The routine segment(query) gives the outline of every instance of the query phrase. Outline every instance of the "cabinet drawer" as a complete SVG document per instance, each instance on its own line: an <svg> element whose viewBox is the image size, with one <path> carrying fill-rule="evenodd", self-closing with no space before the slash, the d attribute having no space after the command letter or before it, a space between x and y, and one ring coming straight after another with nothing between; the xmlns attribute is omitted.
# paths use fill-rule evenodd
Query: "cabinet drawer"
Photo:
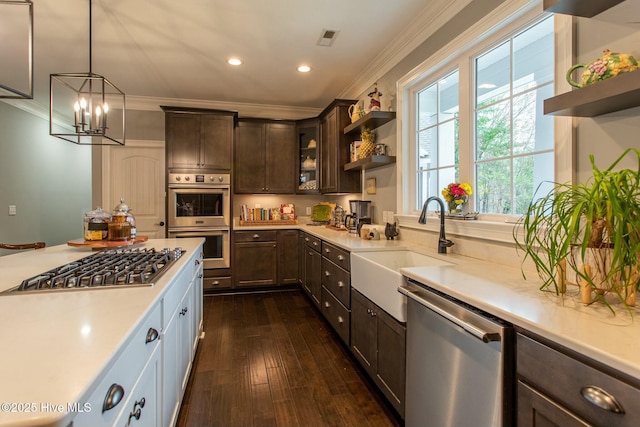
<svg viewBox="0 0 640 427"><path fill-rule="evenodd" d="M526 336L518 333L517 338L517 374L520 380L553 399L582 419L594 424L620 427L640 425L640 408L637 404L640 400L640 390L624 381L609 375L604 372ZM587 387L592 387L596 398L604 396L597 391L602 390L614 398L623 409L625 413L617 413L598 407L583 397Z"/></svg>
<svg viewBox="0 0 640 427"><path fill-rule="evenodd" d="M113 425L116 418L125 408L125 404L144 368L159 344L159 335L161 331L161 313L160 304L157 304L142 322L138 326L131 337L122 350L116 357L111 367L101 377L96 388L92 391L91 395L85 402L91 404L91 411L80 413L74 418L74 426L87 426L96 427ZM103 409L110 391L114 397L111 409Z"/></svg>
<svg viewBox="0 0 640 427"><path fill-rule="evenodd" d="M328 243L322 241L322 252L323 256L327 258L339 266L347 271L350 271L350 253L345 250Z"/></svg>
<svg viewBox="0 0 640 427"><path fill-rule="evenodd" d="M258 230L254 231L236 231L234 234L234 238L236 243L250 242L265 242L276 241L277 231L275 230Z"/></svg>
<svg viewBox="0 0 640 427"><path fill-rule="evenodd" d="M341 268L323 256L322 261L322 285L334 294L334 295L345 307L350 308L350 273L347 271Z"/></svg>
<svg viewBox="0 0 640 427"><path fill-rule="evenodd" d="M304 238L306 246L307 246L318 252L322 251L321 250L321 240L308 234L306 234Z"/></svg>
<svg viewBox="0 0 640 427"><path fill-rule="evenodd" d="M323 286L322 289L321 304L322 312L324 316L346 345L350 346L350 311L339 302L332 293Z"/></svg>
<svg viewBox="0 0 640 427"><path fill-rule="evenodd" d="M191 270L187 269L182 271L165 294L162 301L163 310L162 311L162 325L165 327L173 315L188 288L191 281Z"/></svg>
<svg viewBox="0 0 640 427"><path fill-rule="evenodd" d="M228 289L232 287L232 282L231 277L205 277L203 281L203 291L214 291L220 289Z"/></svg>

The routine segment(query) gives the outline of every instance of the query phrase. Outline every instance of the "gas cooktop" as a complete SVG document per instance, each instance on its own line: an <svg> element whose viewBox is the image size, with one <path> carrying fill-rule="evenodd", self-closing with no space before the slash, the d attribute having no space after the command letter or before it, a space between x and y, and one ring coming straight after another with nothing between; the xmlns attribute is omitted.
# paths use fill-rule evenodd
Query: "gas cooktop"
<svg viewBox="0 0 640 427"><path fill-rule="evenodd" d="M24 280L16 287L1 293L40 292L62 290L99 289L125 287L150 286L184 253L180 247L172 250L166 248L159 251L153 248L139 248L135 249L114 249L102 251L58 267Z"/></svg>

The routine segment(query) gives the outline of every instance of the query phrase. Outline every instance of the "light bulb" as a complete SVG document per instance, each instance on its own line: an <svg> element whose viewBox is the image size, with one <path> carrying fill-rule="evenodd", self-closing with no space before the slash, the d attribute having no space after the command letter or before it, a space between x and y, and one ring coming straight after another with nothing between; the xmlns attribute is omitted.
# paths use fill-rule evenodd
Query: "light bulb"
<svg viewBox="0 0 640 427"><path fill-rule="evenodd" d="M102 113L102 110L100 106L97 106L95 111L97 119L98 118L99 118Z"/></svg>
<svg viewBox="0 0 640 427"><path fill-rule="evenodd" d="M80 107L83 109L85 109L87 105L87 103L85 99L86 98L81 98L80 103Z"/></svg>
<svg viewBox="0 0 640 427"><path fill-rule="evenodd" d="M109 107L107 103L105 102L103 105L103 110L105 114L107 114L109 110Z"/></svg>
<svg viewBox="0 0 640 427"><path fill-rule="evenodd" d="M74 105L74 111L79 112L80 110L80 105L78 101L76 101Z"/></svg>

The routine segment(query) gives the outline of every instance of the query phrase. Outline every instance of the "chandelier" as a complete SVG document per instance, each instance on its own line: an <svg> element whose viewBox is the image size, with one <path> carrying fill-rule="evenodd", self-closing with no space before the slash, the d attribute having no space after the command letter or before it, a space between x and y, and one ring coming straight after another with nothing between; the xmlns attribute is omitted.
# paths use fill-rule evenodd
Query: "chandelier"
<svg viewBox="0 0 640 427"><path fill-rule="evenodd" d="M33 4L31 0L19 1L9 1L1 0L0 5L0 40L4 40L0 44L0 98L9 99L33 99Z"/></svg>
<svg viewBox="0 0 640 427"><path fill-rule="evenodd" d="M81 145L125 145L125 94L106 78L92 72L92 0L89 0L89 71L85 73L59 73L50 75L50 135Z"/></svg>

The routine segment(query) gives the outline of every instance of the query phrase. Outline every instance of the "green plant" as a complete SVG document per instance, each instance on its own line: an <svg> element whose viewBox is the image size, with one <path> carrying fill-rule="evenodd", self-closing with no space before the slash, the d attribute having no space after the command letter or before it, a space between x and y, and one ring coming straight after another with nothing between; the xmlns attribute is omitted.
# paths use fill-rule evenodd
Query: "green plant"
<svg viewBox="0 0 640 427"><path fill-rule="evenodd" d="M626 302L629 295L634 295L638 287L640 243L640 149L628 149L605 170L600 170L595 164L594 155L590 156L593 175L587 182L575 185L554 183L554 189L543 197L530 203L527 211L514 228L513 234L518 248L525 252L524 262L528 257L532 260L543 282L540 290L555 290L556 294L564 293L566 268L570 267L576 274L577 281L595 291L595 300L603 302L613 311L605 296L614 293L620 301ZM614 170L625 156L634 154L639 168ZM585 265L592 261L594 254L605 253L604 261L597 266L598 274L589 274L590 266L585 270Z"/></svg>

